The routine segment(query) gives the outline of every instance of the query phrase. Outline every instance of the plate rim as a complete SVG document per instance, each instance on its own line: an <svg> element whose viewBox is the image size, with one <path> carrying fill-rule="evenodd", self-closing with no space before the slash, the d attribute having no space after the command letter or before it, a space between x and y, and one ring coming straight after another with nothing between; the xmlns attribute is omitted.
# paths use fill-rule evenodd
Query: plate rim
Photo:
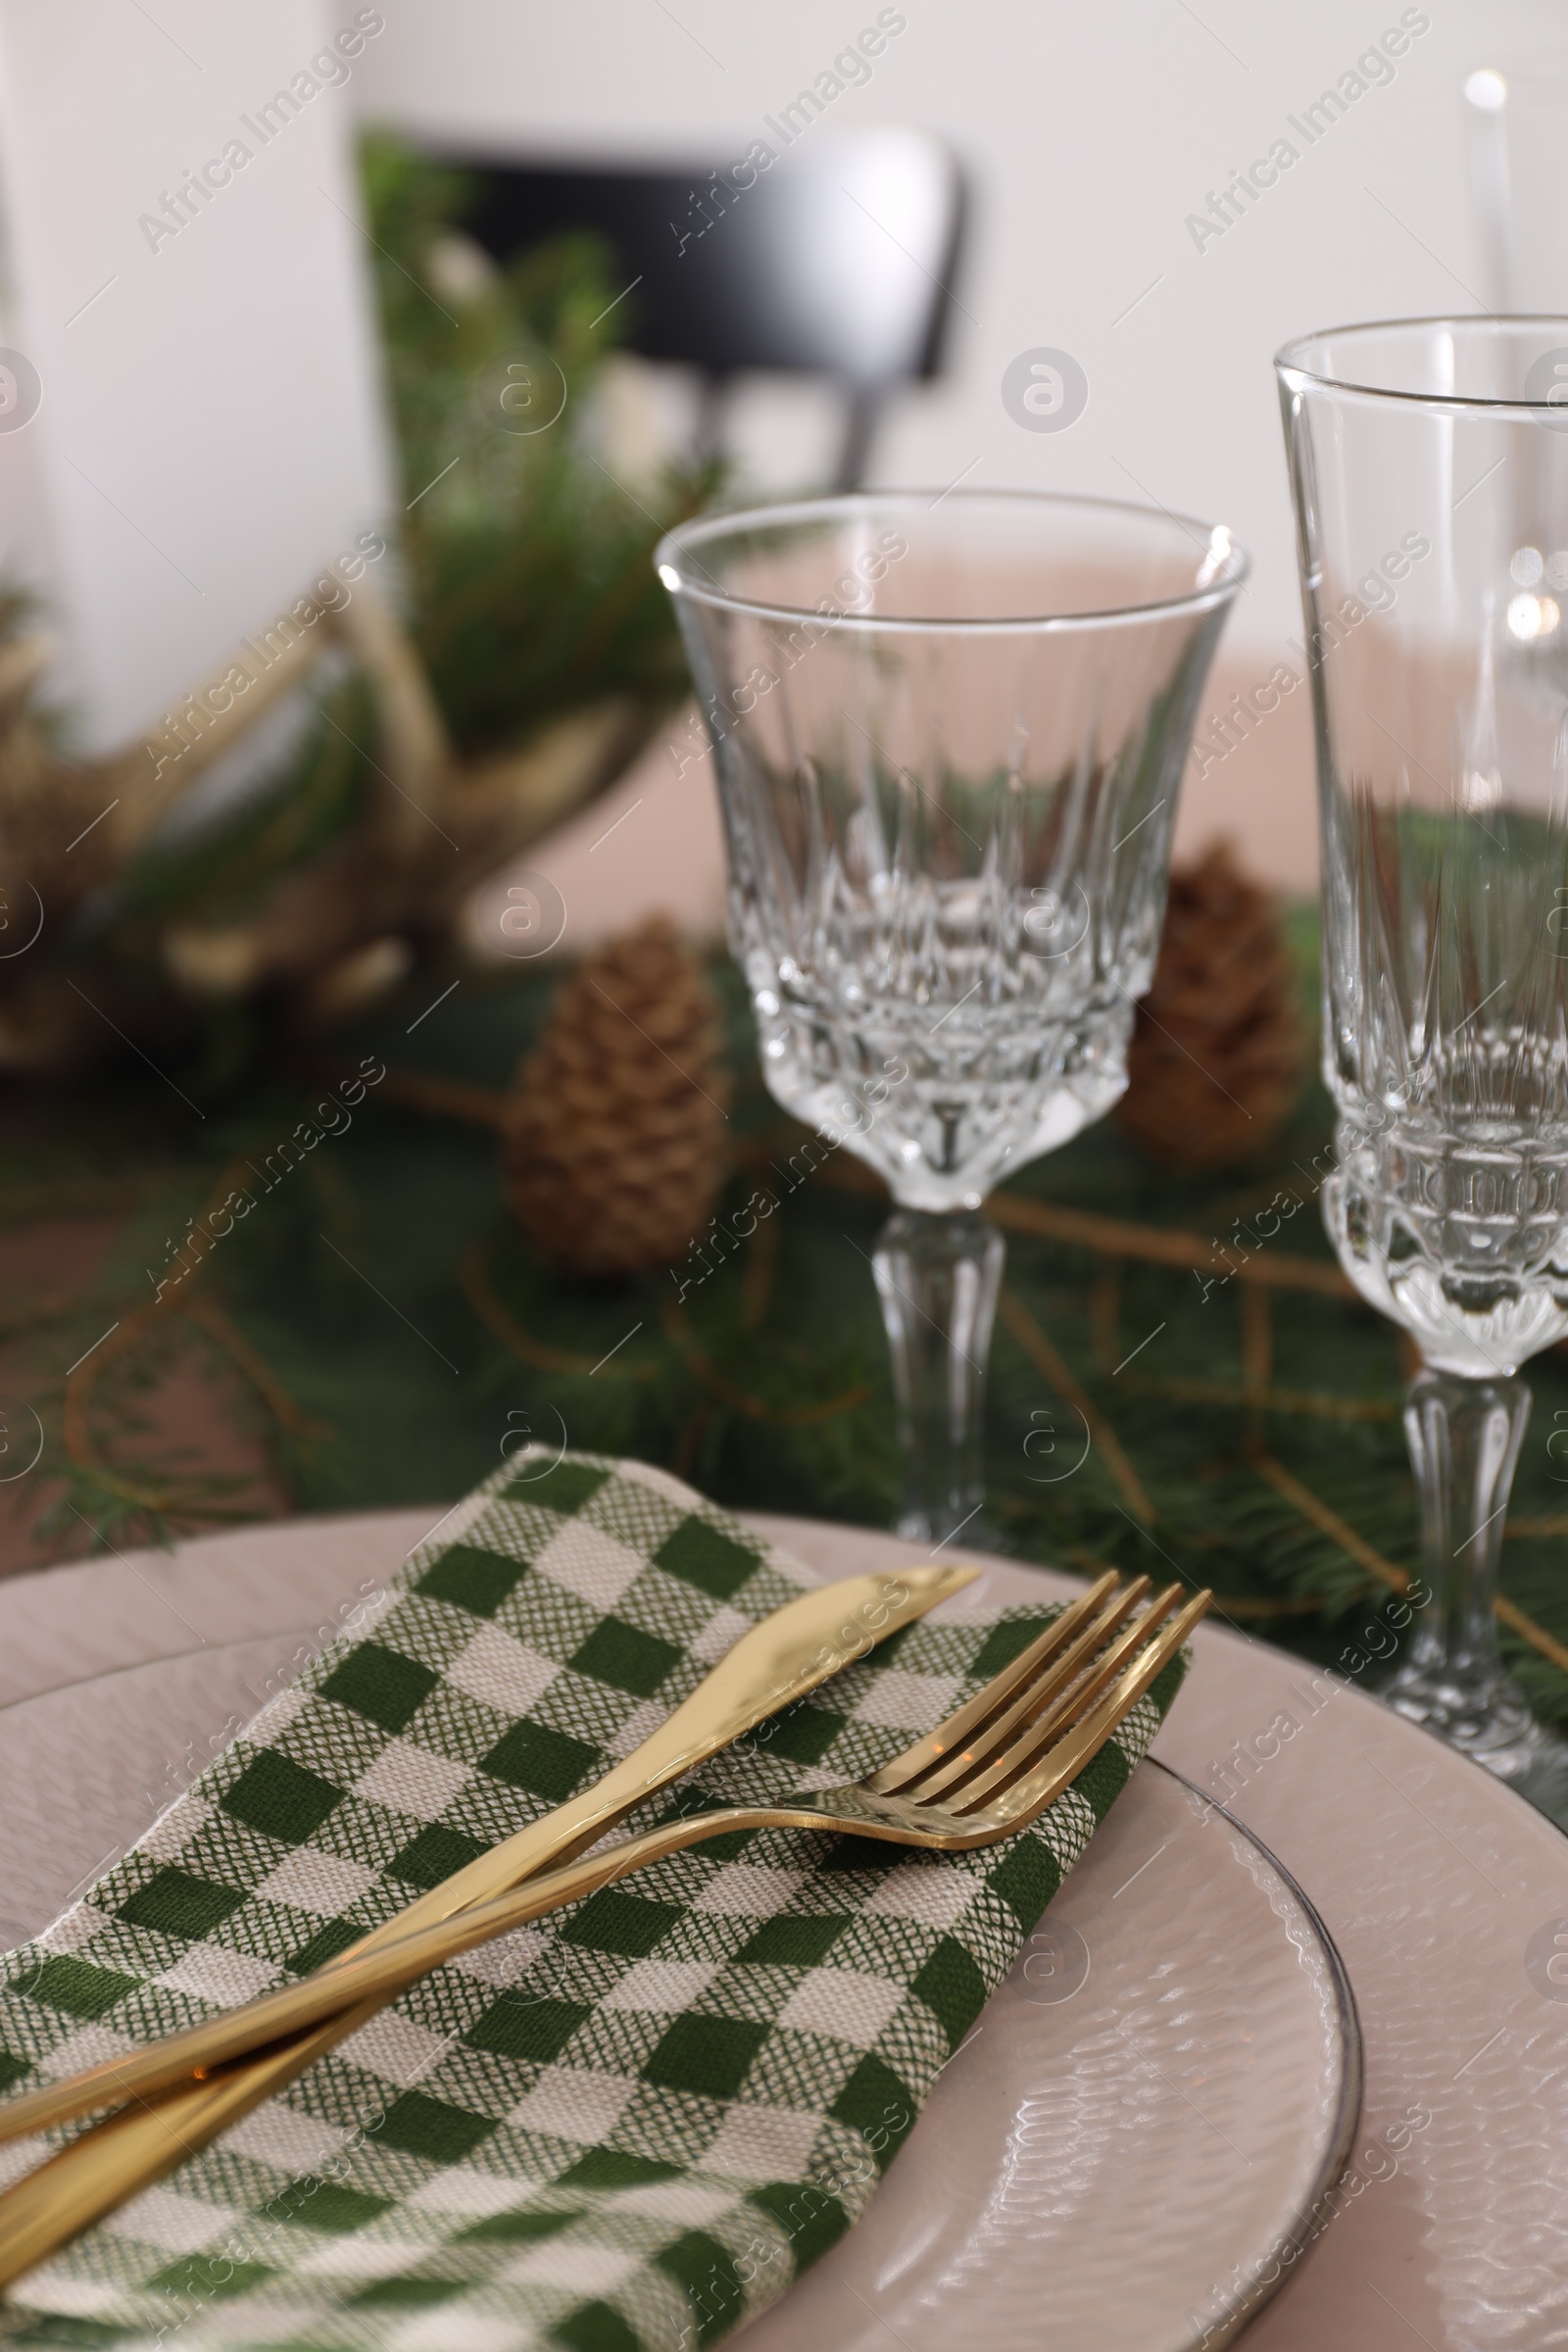
<svg viewBox="0 0 1568 2352"><path fill-rule="evenodd" d="M1353 1986L1342 1954L1318 1908L1290 1870L1255 1832L1178 1768L1151 1753L1142 1759L1196 1796L1263 1858L1297 1901L1326 1961L1334 1995L1338 2045L1342 2059L1342 2075L1334 2124L1307 2197L1292 2219L1280 2255L1272 2280L1252 2287L1226 2306L1200 2335L1188 2340L1181 2352L1223 2352L1280 2291L1299 2262L1335 2217L1315 2229L1312 2222L1326 2194L1344 2174L1362 2118L1365 2084L1365 2041Z"/></svg>

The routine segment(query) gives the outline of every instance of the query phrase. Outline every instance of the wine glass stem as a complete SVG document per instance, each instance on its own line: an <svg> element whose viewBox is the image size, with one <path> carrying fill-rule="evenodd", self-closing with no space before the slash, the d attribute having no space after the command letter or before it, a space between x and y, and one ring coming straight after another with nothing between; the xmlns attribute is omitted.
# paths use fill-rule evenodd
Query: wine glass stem
<svg viewBox="0 0 1568 2352"><path fill-rule="evenodd" d="M983 1431L987 1363L1004 1255L1002 1233L975 1212L938 1213L905 1209L894 1214L879 1239L872 1263L890 1347L903 1468L903 1497L897 1532L906 1538L932 1543L966 1528L974 1542L983 1498Z"/></svg>
<svg viewBox="0 0 1568 2352"><path fill-rule="evenodd" d="M1498 1655L1494 1606L1507 1500L1533 1399L1527 1384L1517 1377L1475 1379L1426 1368L1407 1390L1404 1422L1420 1503L1425 1576L1431 1594L1415 1621L1415 1632L1396 1685L1426 1685L1460 1718L1474 1718L1476 1734L1496 1712L1499 1700L1517 1696L1505 1681Z"/></svg>

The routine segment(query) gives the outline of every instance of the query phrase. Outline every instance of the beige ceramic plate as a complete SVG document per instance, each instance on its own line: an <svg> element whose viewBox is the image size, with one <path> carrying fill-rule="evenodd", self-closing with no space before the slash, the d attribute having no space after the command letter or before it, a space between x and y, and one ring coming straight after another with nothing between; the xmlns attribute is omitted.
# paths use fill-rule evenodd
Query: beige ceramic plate
<svg viewBox="0 0 1568 2352"><path fill-rule="evenodd" d="M1343 1967L1312 1908L1264 1849L1186 1782L1152 1762L1137 1773L969 2041L941 2076L919 2125L861 2222L781 2303L743 2332L747 2352L1212 2352L1250 2319L1328 2213L1321 2200L1344 2164L1360 2106L1359 2036ZM0 1708L0 1936L12 1943L37 1932L104 1870L296 1667L311 1638L263 1637L134 1666Z"/></svg>

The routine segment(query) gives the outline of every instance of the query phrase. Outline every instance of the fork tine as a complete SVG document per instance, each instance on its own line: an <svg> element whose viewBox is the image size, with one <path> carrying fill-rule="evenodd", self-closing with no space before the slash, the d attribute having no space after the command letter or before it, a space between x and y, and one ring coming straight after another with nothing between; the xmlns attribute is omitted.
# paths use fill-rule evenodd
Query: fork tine
<svg viewBox="0 0 1568 2352"><path fill-rule="evenodd" d="M1040 1666L1072 1640L1080 1627L1101 1605L1117 1583L1117 1570L1108 1570L1061 1614L979 1693L950 1715L935 1731L892 1759L866 1782L866 1786L883 1794L902 1790L972 1735L978 1735L992 1717L1001 1712L1019 1689L1033 1680Z"/></svg>
<svg viewBox="0 0 1568 2352"><path fill-rule="evenodd" d="M1202 1589L1174 1617L1169 1619L1095 1707L1061 1733L1028 1775L1003 1793L982 1817L994 1825L992 1834L1028 1825L1079 1775L1183 1644L1213 1599L1210 1589Z"/></svg>
<svg viewBox="0 0 1568 2352"><path fill-rule="evenodd" d="M959 1746L949 1745L948 1752L932 1768L901 1787L900 1793L924 1799L944 1796L949 1802L1003 1755L1015 1749L1025 1731L1073 1685L1080 1673L1150 1591L1149 1578L1140 1577L1109 1596L1109 1602L1086 1621L1079 1619L1074 1639L1004 1704L993 1711Z"/></svg>
<svg viewBox="0 0 1568 2352"><path fill-rule="evenodd" d="M974 1777L952 1801L958 1812L967 1813L1003 1795L1015 1783L1025 1778L1062 1736L1088 1711L1139 1652L1181 1598L1182 1588L1174 1585L1152 1598L1148 1609L1085 1666L1084 1670L1029 1724L988 1769Z"/></svg>

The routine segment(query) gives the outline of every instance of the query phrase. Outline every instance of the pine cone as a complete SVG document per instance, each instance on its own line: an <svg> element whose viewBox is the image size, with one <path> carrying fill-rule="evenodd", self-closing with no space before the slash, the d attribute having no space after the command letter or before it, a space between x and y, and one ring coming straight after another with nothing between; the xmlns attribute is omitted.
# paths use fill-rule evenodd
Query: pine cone
<svg viewBox="0 0 1568 2352"><path fill-rule="evenodd" d="M1152 1156L1169 1166L1194 1171L1217 1169L1249 1155L1276 1133L1295 1102L1302 1077L1304 1039L1294 967L1272 895L1239 871L1227 843L1216 843L1195 863L1172 873L1164 929L1152 988L1139 1005L1128 1056L1129 1088L1115 1113L1123 1129Z"/></svg>
<svg viewBox="0 0 1568 2352"><path fill-rule="evenodd" d="M539 1046L520 1067L509 1100L503 1142L504 1176L511 1206L527 1235L562 1265L584 1276L617 1276L664 1268L683 1252L710 1215L726 1168L723 1102L727 1096L717 1004L698 959L664 917L655 917L588 958L558 988Z"/></svg>

